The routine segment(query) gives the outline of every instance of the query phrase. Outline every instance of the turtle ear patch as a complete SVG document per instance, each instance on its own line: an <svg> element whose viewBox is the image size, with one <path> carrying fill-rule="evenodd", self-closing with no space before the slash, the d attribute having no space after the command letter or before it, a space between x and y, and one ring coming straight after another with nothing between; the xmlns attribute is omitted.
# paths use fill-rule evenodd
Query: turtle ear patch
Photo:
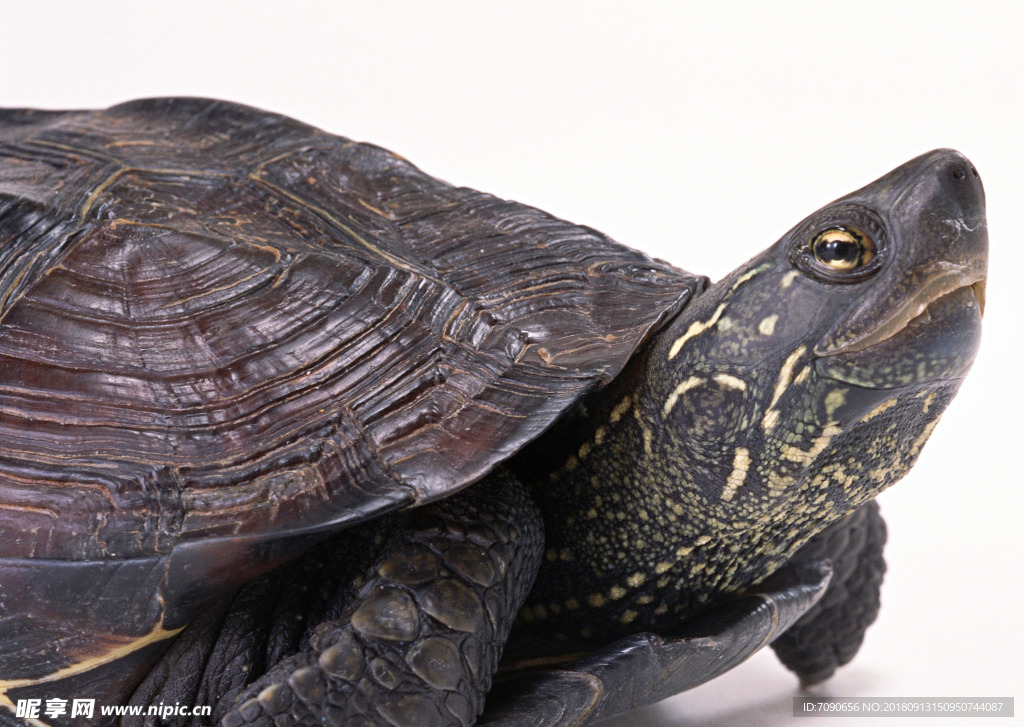
<svg viewBox="0 0 1024 727"><path fill-rule="evenodd" d="M665 400L662 409L662 419L671 422L671 429L677 434L686 438L710 442L730 442L745 425L747 408L748 386L744 379L731 374L719 373L706 377L692 376L677 385Z"/></svg>

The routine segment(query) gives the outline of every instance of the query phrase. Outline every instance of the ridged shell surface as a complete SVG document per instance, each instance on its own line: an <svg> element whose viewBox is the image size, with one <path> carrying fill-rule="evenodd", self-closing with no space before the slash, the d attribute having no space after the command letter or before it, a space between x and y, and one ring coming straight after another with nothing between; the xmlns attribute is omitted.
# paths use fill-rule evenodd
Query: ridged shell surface
<svg viewBox="0 0 1024 727"><path fill-rule="evenodd" d="M474 480L536 436L580 396L614 376L648 335L700 288L701 280L583 228L528 207L436 180L389 151L328 134L287 118L234 104L197 99L152 99L93 112L0 111L0 558L106 559L169 552L179 540L200 537L268 537L357 521L387 509L439 498Z"/></svg>

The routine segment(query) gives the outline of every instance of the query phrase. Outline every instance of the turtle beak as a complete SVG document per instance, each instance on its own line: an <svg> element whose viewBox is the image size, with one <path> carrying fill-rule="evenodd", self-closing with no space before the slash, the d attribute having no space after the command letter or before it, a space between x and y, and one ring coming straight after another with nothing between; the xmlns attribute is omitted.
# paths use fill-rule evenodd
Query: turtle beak
<svg viewBox="0 0 1024 727"><path fill-rule="evenodd" d="M971 285L972 290L978 302L981 314L984 315L985 305L985 297L986 281L981 280Z"/></svg>

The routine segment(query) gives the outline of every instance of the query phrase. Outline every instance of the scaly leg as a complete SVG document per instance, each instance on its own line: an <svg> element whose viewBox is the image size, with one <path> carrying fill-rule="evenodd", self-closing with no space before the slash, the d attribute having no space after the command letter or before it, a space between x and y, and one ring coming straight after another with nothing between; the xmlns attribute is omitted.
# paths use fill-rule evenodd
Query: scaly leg
<svg viewBox="0 0 1024 727"><path fill-rule="evenodd" d="M343 535L304 559L239 591L229 609L191 626L135 696L135 703L217 703L212 721L226 726L357 725L361 716L368 724L471 725L479 714L513 620L533 580L542 552L543 528L536 508L510 474L500 471L453 498L360 529L353 540ZM352 562L362 559L365 568L353 578Z"/></svg>

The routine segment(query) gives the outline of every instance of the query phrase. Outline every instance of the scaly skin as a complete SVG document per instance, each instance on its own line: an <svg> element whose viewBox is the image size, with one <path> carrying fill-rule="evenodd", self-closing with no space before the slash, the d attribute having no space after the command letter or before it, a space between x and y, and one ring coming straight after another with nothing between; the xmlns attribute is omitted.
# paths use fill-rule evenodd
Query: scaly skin
<svg viewBox="0 0 1024 727"><path fill-rule="evenodd" d="M144 685L132 702L217 704L213 722L226 726L297 727L310 724L347 725L358 714L366 723L469 726L477 719L516 611L524 599L540 559L542 531L538 513L511 475L501 470L463 493L391 522L391 529L363 528L355 543L346 535L252 588L242 588L227 613L211 615L213 627L194 624L158 670L162 689ZM362 569L357 575L350 564L362 561ZM344 576L330 575L337 568Z"/></svg>

